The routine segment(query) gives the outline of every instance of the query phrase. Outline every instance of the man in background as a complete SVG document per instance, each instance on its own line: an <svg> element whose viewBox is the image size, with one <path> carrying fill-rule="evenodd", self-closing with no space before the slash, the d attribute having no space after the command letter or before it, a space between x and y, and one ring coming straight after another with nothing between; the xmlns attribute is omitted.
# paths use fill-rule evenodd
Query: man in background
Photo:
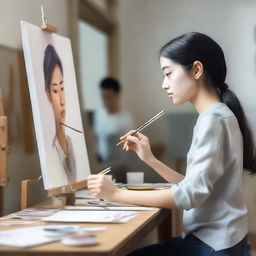
<svg viewBox="0 0 256 256"><path fill-rule="evenodd" d="M119 137L124 134L131 129L134 129L134 123L132 118L130 114L122 110L120 102L121 98L121 87L118 81L111 77L107 77L102 80L100 84L100 89L104 107L96 112L93 119L93 125L97 140L97 151L100 162L113 164L111 163L119 161L125 162L125 155L120 148L116 148L115 144L119 141Z"/></svg>

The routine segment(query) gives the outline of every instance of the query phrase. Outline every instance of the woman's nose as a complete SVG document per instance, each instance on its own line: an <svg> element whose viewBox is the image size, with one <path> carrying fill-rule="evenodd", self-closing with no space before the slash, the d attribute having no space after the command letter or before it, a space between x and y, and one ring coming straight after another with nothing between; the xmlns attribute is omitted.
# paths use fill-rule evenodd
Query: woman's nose
<svg viewBox="0 0 256 256"><path fill-rule="evenodd" d="M170 87L169 82L167 80L169 79L164 78L162 85L162 89L166 90L167 89Z"/></svg>
<svg viewBox="0 0 256 256"><path fill-rule="evenodd" d="M60 95L60 102L61 106L64 106L65 104L65 100L64 95Z"/></svg>

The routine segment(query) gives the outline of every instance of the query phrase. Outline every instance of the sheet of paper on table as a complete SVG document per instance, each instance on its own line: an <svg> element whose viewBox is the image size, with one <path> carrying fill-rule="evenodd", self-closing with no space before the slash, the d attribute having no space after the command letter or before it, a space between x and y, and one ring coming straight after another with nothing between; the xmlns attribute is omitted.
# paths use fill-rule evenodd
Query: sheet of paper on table
<svg viewBox="0 0 256 256"><path fill-rule="evenodd" d="M78 222L99 223L126 223L136 217L139 214L135 211L113 211L109 210L105 211L87 211L67 210L63 210L43 219L43 221L56 222Z"/></svg>
<svg viewBox="0 0 256 256"><path fill-rule="evenodd" d="M4 231L0 231L0 245L5 246L9 246L23 248L30 247L34 246L51 242L60 240L60 238L58 237L52 237L46 236L41 226L37 226L35 227L31 227L15 229Z"/></svg>
<svg viewBox="0 0 256 256"><path fill-rule="evenodd" d="M159 208L152 207L134 206L98 206L81 206L77 205L79 206L65 206L64 209L67 210L75 210L90 211L94 210L94 211L98 210L102 210L104 211L108 210L115 211L145 211L152 210L156 210Z"/></svg>

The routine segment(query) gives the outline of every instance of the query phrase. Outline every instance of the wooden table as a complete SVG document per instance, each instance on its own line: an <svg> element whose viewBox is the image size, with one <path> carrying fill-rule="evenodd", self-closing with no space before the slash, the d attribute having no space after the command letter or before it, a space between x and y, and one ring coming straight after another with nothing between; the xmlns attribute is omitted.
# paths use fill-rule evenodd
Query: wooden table
<svg viewBox="0 0 256 256"><path fill-rule="evenodd" d="M0 256L6 256L60 256L58 255L67 256L83 255L86 256L113 256L111 255L121 256L125 255L136 247L137 244L150 233L153 229L158 228L158 240L161 241L167 240L171 235L171 215L171 210L157 209L159 210L144 211L140 211L138 217L124 224L102 224L74 223L84 227L106 226L107 230L105 231L95 233L99 242L96 246L80 247L69 247L64 245L60 242L56 242L43 245L26 249L21 249L17 248L0 246ZM0 230L6 230L14 227L0 226Z"/></svg>

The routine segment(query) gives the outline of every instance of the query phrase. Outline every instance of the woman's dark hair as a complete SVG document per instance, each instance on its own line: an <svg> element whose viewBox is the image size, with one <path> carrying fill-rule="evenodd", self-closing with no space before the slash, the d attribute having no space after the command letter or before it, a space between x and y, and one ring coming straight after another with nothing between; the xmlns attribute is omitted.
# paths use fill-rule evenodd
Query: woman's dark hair
<svg viewBox="0 0 256 256"><path fill-rule="evenodd" d="M206 81L211 85L217 88L219 92L221 100L232 110L238 121L243 138L243 158L244 156L243 167L253 174L256 173L256 156L254 143L252 133L242 107L237 97L229 88L225 81L227 69L224 54L220 46L212 39L206 35L195 32L191 32L178 37L172 40L163 46L160 51L160 55L169 59L183 66L184 69L188 71L192 68L194 62L199 61L202 63L204 68Z"/></svg>
<svg viewBox="0 0 256 256"><path fill-rule="evenodd" d="M56 65L59 66L60 69L63 75L63 69L62 64L60 58L55 49L50 43L46 48L44 54L44 59L43 66L44 70L45 88L46 91L49 91L53 72Z"/></svg>
<svg viewBox="0 0 256 256"><path fill-rule="evenodd" d="M118 81L115 79L111 77L107 77L103 79L100 83L100 88L103 89L108 89L112 90L117 93L119 93L121 89L121 87Z"/></svg>

